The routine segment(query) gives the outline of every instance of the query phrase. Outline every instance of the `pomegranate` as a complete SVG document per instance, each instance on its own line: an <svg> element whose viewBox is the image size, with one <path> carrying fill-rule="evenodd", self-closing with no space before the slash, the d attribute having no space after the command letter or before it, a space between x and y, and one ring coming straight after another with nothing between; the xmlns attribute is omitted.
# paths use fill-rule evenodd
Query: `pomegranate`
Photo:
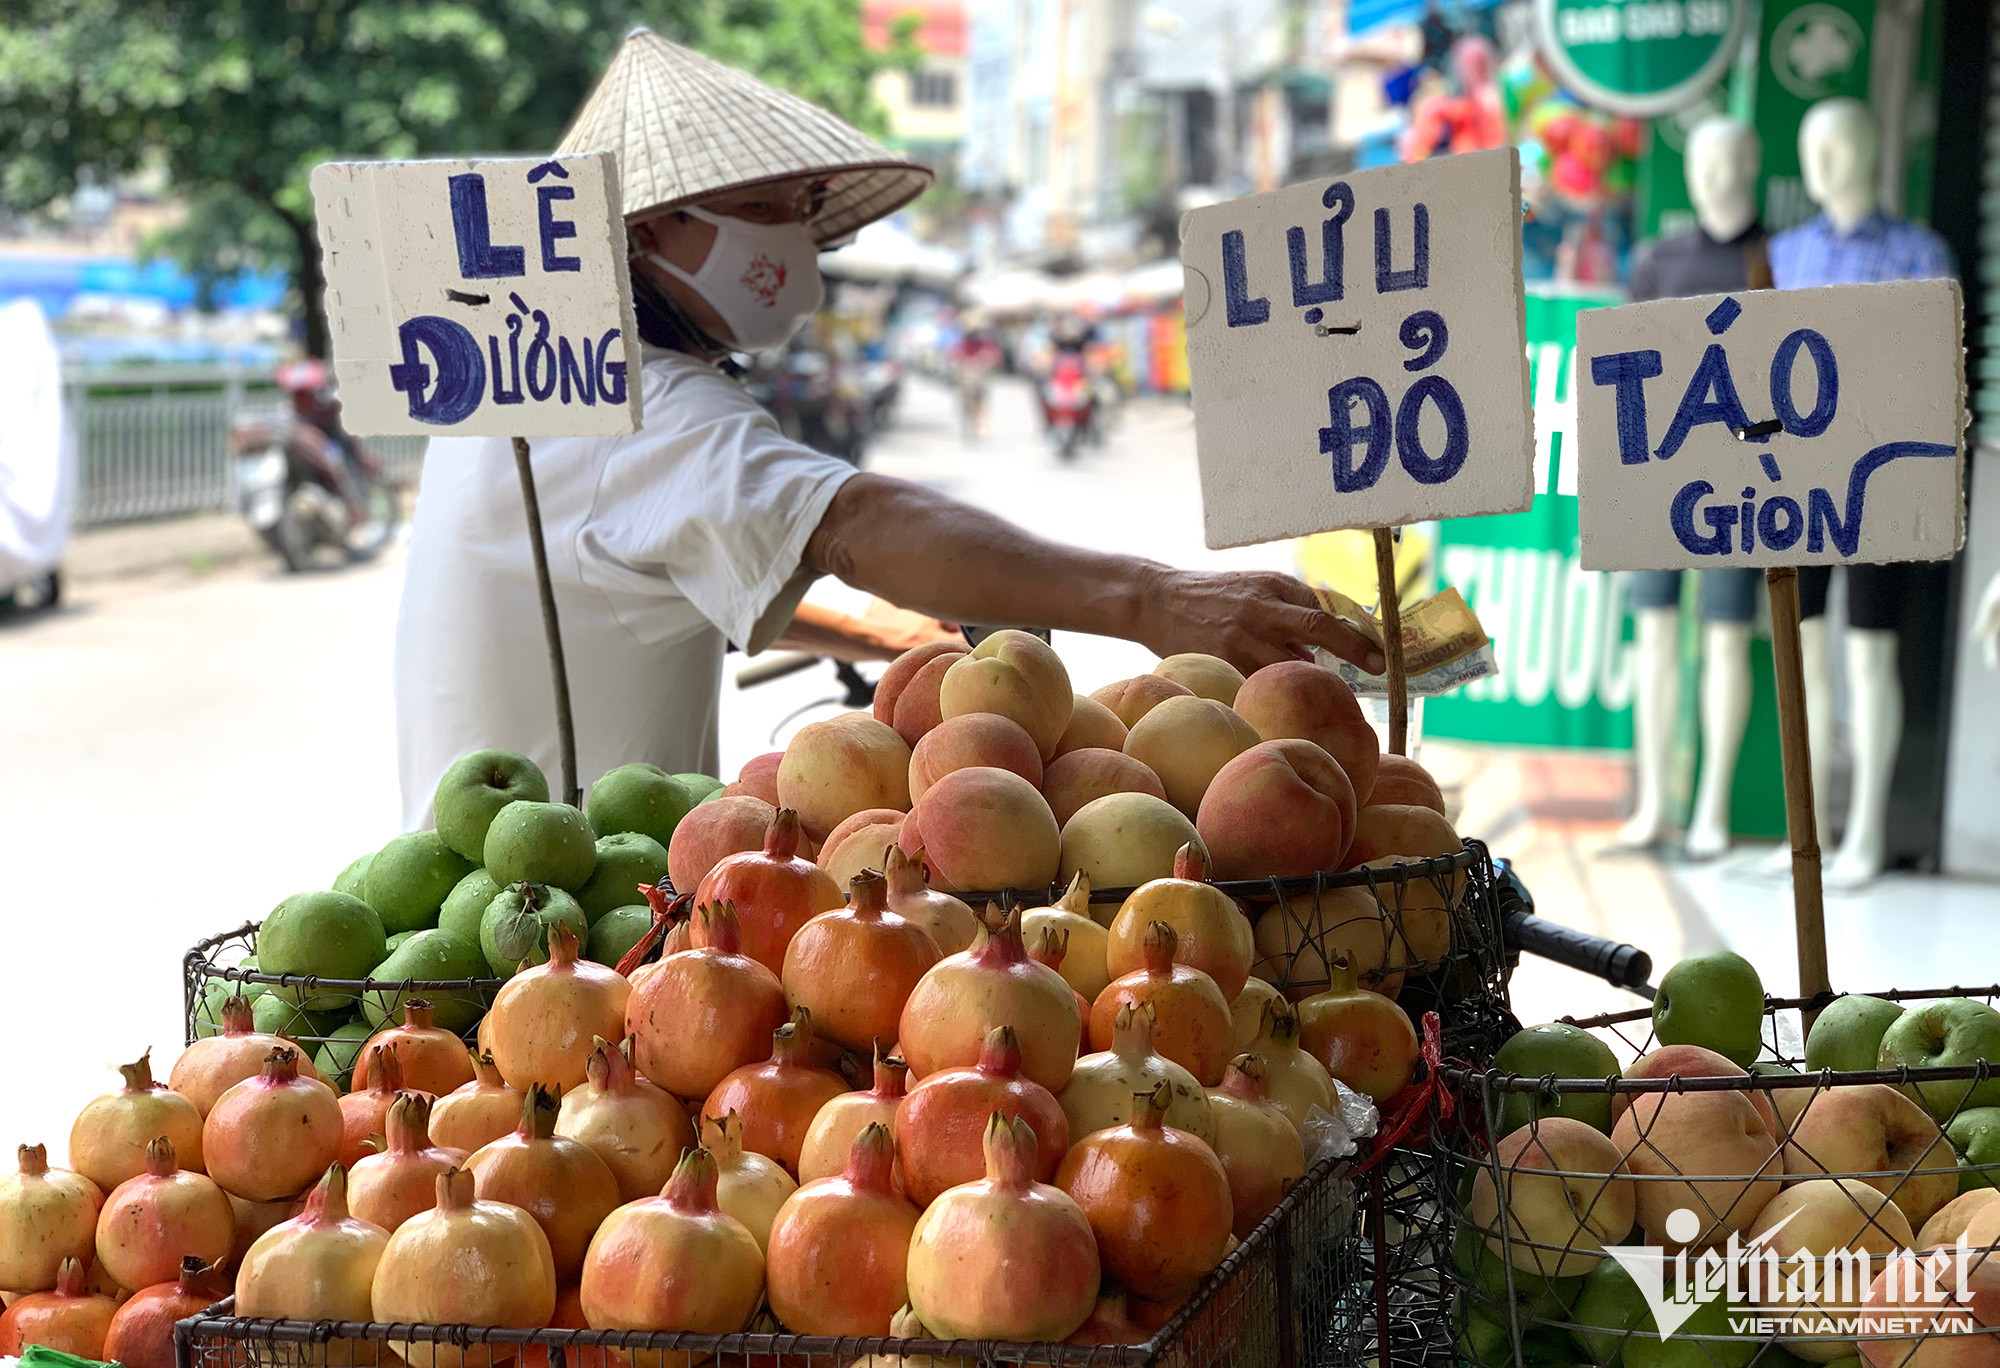
<svg viewBox="0 0 2000 1368"><path fill-rule="evenodd" d="M1239 1239L1246 1238L1306 1173L1300 1133L1281 1109L1269 1099L1263 1085L1264 1064L1252 1054L1241 1054L1232 1060L1221 1086L1208 1094L1215 1133L1211 1144L1227 1176L1234 1214L1231 1229Z"/></svg>
<svg viewBox="0 0 2000 1368"><path fill-rule="evenodd" d="M621 1203L617 1177L589 1145L554 1134L559 1106L553 1094L536 1083L526 1091L521 1122L515 1133L495 1140L472 1155L464 1167L474 1178L476 1195L483 1201L508 1203L531 1214L546 1235L559 1282L571 1280L580 1269L591 1238L601 1221Z"/></svg>
<svg viewBox="0 0 2000 1368"><path fill-rule="evenodd" d="M228 1267L240 1267L243 1257L258 1238L275 1226L297 1215L304 1205L301 1199L289 1199L268 1203L250 1202L230 1194L229 1199L234 1215L234 1237Z"/></svg>
<svg viewBox="0 0 2000 1368"><path fill-rule="evenodd" d="M657 1195L671 1174L681 1154L697 1145L694 1128L683 1105L668 1092L634 1073L628 1039L623 1048L599 1039L589 1059L587 1084L562 1098L554 1134L583 1143L599 1156L616 1180L621 1201L634 1201Z"/></svg>
<svg viewBox="0 0 2000 1368"><path fill-rule="evenodd" d="M1380 1103L1411 1083L1418 1057L1419 1041L1410 1017L1396 1002L1379 993L1359 987L1356 968L1346 955L1337 955L1328 967L1329 988L1297 1004L1300 1047L1326 1067L1328 1074Z"/></svg>
<svg viewBox="0 0 2000 1368"><path fill-rule="evenodd" d="M438 1176L436 1207L405 1222L388 1240L373 1274L371 1293L374 1320L422 1325L461 1325L528 1329L545 1327L554 1316L557 1283L549 1242L537 1220L518 1207L500 1201L476 1200L473 1174L461 1169ZM502 1343L469 1346L414 1341L396 1348L413 1368L482 1368L514 1357L515 1346Z"/></svg>
<svg viewBox="0 0 2000 1368"><path fill-rule="evenodd" d="M249 1318L364 1321L374 1319L371 1285L390 1236L382 1228L351 1216L346 1202L346 1169L334 1163L311 1192L298 1216L270 1228L253 1243L237 1268L234 1314ZM367 1359L343 1354L331 1360L336 1363L362 1363ZM363 1343L345 1342L356 1355L370 1352Z"/></svg>
<svg viewBox="0 0 2000 1368"><path fill-rule="evenodd" d="M1263 1083L1267 1096L1301 1131L1311 1108L1316 1105L1331 1113L1336 1103L1332 1078L1323 1064L1299 1046L1300 1018L1294 1006L1280 998L1266 1005L1263 1030L1246 1051L1258 1058L1265 1068Z"/></svg>
<svg viewBox="0 0 2000 1368"><path fill-rule="evenodd" d="M913 1077L920 1078L941 1069L975 1064L987 1035L997 1026L1012 1025L1020 1039L1026 1076L1053 1092L1064 1086L1075 1064L1083 1025L1074 994L1060 974L1031 959L1025 949L1018 908L974 948L943 958L925 974L903 1008L898 1040Z"/></svg>
<svg viewBox="0 0 2000 1368"><path fill-rule="evenodd" d="M1142 1103L1129 1123L1084 1137L1063 1161L1055 1183L1077 1203L1089 1220L1107 1274L1133 1294L1156 1299L1185 1296L1224 1258L1234 1216L1228 1178L1215 1152L1195 1136L1163 1124L1171 1093L1162 1085Z"/></svg>
<svg viewBox="0 0 2000 1368"><path fill-rule="evenodd" d="M1061 974L1068 954L1069 930L1060 927L1044 926L1030 938L1029 953L1033 960ZM1081 993L1071 989L1081 1021L1087 1022L1091 1004ZM1080 1032L1080 1048L1085 1042Z"/></svg>
<svg viewBox="0 0 2000 1368"><path fill-rule="evenodd" d="M467 1156L462 1150L433 1146L428 1126L433 1104L425 1093L407 1092L398 1095L386 1115L386 1149L364 1157L354 1164L347 1179L351 1213L391 1233L411 1217L431 1208L435 1202L435 1177L465 1163Z"/></svg>
<svg viewBox="0 0 2000 1368"><path fill-rule="evenodd" d="M887 909L885 877L866 869L851 880L848 908L820 913L797 930L784 954L782 980L789 1001L812 1011L817 1027L826 1037L850 1049L861 1050L896 1039L903 1005L920 979L941 957L927 930Z"/></svg>
<svg viewBox="0 0 2000 1368"><path fill-rule="evenodd" d="M524 1095L506 1085L490 1055L467 1051L475 1079L434 1102L429 1121L429 1131L434 1144L471 1153L492 1140L511 1132L519 1122Z"/></svg>
<svg viewBox="0 0 2000 1368"><path fill-rule="evenodd" d="M961 1358L942 1358L920 1354L912 1355L883 1352L858 1358L846 1368L979 1368L972 1359ZM899 1339L936 1339L936 1335L919 1321L906 1303L891 1320L890 1336Z"/></svg>
<svg viewBox="0 0 2000 1368"><path fill-rule="evenodd" d="M463 1041L457 1035L434 1024L435 1009L429 1001L413 998L403 1000L403 1024L382 1030L369 1040L370 1050L364 1051L352 1078L352 1089L357 1092L368 1088L374 1046L390 1047L402 1065L403 1087L439 1098L474 1080L475 1071Z"/></svg>
<svg viewBox="0 0 2000 1368"><path fill-rule="evenodd" d="M921 850L909 857L894 843L887 849L884 874L887 885L887 905L890 911L925 929L943 956L954 955L972 946L980 929L977 917L966 903L951 894L929 888L927 867L923 864Z"/></svg>
<svg viewBox="0 0 2000 1368"><path fill-rule="evenodd" d="M722 1209L743 1223L762 1248L766 1247L774 1216L798 1186L781 1165L766 1156L743 1148L743 1128L741 1119L734 1111L717 1118L702 1118L701 1129L707 1148L715 1159L718 1172L718 1202Z"/></svg>
<svg viewBox="0 0 2000 1368"><path fill-rule="evenodd" d="M1154 1046L1161 1054L1188 1069L1204 1086L1219 1085L1230 1054L1232 1025L1227 1000L1209 974L1174 960L1179 935L1169 923L1154 921L1147 929L1145 967L1114 980L1094 1002L1089 1023L1092 1046L1099 1051L1111 1048L1117 1011L1126 1003L1149 1002L1155 1009Z"/></svg>
<svg viewBox="0 0 2000 1368"><path fill-rule="evenodd" d="M48 1168L45 1145L21 1145L18 1150L18 1171L0 1179L0 1289L18 1292L38 1292L53 1289L63 1260L73 1258L87 1262L93 1255L96 1221L105 1196L92 1181L73 1171Z"/></svg>
<svg viewBox="0 0 2000 1368"><path fill-rule="evenodd" d="M144 1288L177 1278L182 1259L192 1254L207 1264L221 1264L230 1254L234 1239L234 1212L223 1190L208 1176L179 1170L172 1141L161 1135L148 1146L148 1171L125 1182L108 1195L96 1221L95 1248L100 1268L125 1289Z"/></svg>
<svg viewBox="0 0 2000 1368"><path fill-rule="evenodd" d="M595 1038L623 1039L630 984L616 971L579 958L579 941L569 926L558 924L549 928L548 961L517 973L499 991L485 1021L491 1025L490 1051L507 1085L524 1091L531 1082L566 1089L580 1085L587 1078L587 1061Z"/></svg>
<svg viewBox="0 0 2000 1368"><path fill-rule="evenodd" d="M1263 1028L1265 1005L1283 995L1276 986L1264 979L1254 976L1247 980L1243 989L1231 1003L1232 1030L1231 1034L1232 1048L1239 1052L1246 1050L1257 1040Z"/></svg>
<svg viewBox="0 0 2000 1368"><path fill-rule="evenodd" d="M1153 1046L1155 1010L1150 1002L1122 1005L1114 1018L1111 1049L1080 1058L1070 1082L1057 1097L1068 1120L1072 1144L1093 1132L1126 1123L1134 1113L1134 1099L1164 1084L1170 1089L1171 1098L1166 1123L1208 1141L1213 1135L1210 1107L1202 1086L1187 1069L1157 1053Z"/></svg>
<svg viewBox="0 0 2000 1368"><path fill-rule="evenodd" d="M363 1052L363 1058L373 1062L373 1084L365 1090L359 1088L338 1099L342 1120L342 1139L336 1160L351 1172L360 1160L380 1152L386 1135L388 1113L401 1091L403 1082L399 1057L387 1047L370 1043Z"/></svg>
<svg viewBox="0 0 2000 1368"><path fill-rule="evenodd" d="M202 1130L212 1177L229 1193L253 1202L276 1201L302 1193L338 1158L343 1142L343 1111L339 1100L325 1083L298 1075L298 1051L286 1046L269 1052L262 1073L231 1086L215 1103Z"/></svg>
<svg viewBox="0 0 2000 1368"><path fill-rule="evenodd" d="M812 1063L814 1028L809 1010L799 1007L790 1022L773 1032L771 1053L768 1062L740 1067L724 1078L706 1098L701 1115L711 1121L733 1111L743 1119L743 1146L778 1161L795 1181L805 1136L822 1105L849 1090L840 1074Z"/></svg>
<svg viewBox="0 0 2000 1368"><path fill-rule="evenodd" d="M842 892L829 874L799 853L800 831L798 815L790 808L779 808L767 829L762 851L742 851L720 860L704 875L695 890L696 905L733 902L741 924L742 951L775 973L782 973L786 951L794 935L815 915L843 906ZM696 947L707 944L704 927L698 923L690 936Z"/></svg>
<svg viewBox="0 0 2000 1368"><path fill-rule="evenodd" d="M908 1192L921 1205L927 1206L948 1188L977 1180L985 1172L984 1135L989 1118L998 1113L1010 1121L1024 1118L1036 1134L1038 1161L1033 1175L1038 1182L1051 1178L1069 1145L1069 1124L1060 1105L1048 1090L1022 1075L1022 1054L1014 1028L1000 1025L989 1034L975 1067L947 1069L924 1077L897 1106L896 1131Z"/></svg>
<svg viewBox="0 0 2000 1368"><path fill-rule="evenodd" d="M121 1305L111 1319L103 1346L103 1359L132 1368L175 1368L174 1327L179 1320L197 1314L230 1294L227 1279L214 1268L191 1256L183 1260L178 1278L139 1290Z"/></svg>
<svg viewBox="0 0 2000 1368"><path fill-rule="evenodd" d="M844 1173L854 1140L867 1125L878 1122L889 1127L893 1138L897 1106L905 1095L906 1066L878 1043L875 1048L872 1089L862 1092L847 1092L826 1102L817 1113L803 1143L799 1163L799 1179L803 1183ZM899 1158L893 1175L900 1186L904 1180Z"/></svg>
<svg viewBox="0 0 2000 1368"><path fill-rule="evenodd" d="M1128 896L1111 923L1108 934L1107 965L1111 977L1119 977L1141 969L1146 962L1146 942L1154 921L1172 926L1177 936L1174 960L1210 975L1227 1003L1241 991L1256 953L1252 926L1233 899L1207 881L1209 864L1202 848L1190 842L1176 852L1173 877L1150 880Z"/></svg>
<svg viewBox="0 0 2000 1368"><path fill-rule="evenodd" d="M119 1067L125 1085L119 1092L103 1095L87 1104L73 1122L68 1151L71 1167L106 1193L147 1169L147 1148L151 1140L163 1135L170 1139L188 1171L204 1172L203 1114L192 1102L153 1080L149 1051L136 1062Z"/></svg>
<svg viewBox="0 0 2000 1368"><path fill-rule="evenodd" d="M986 1177L947 1191L927 1208L912 1235L907 1262L911 1310L938 1338L1061 1341L1082 1325L1094 1311L1099 1291L1100 1269L1096 1239L1081 1208L1061 1189L1033 1181L1038 1164L1034 1131L1024 1118L1010 1124L997 1112L988 1120L984 1141Z"/></svg>
<svg viewBox="0 0 2000 1368"><path fill-rule="evenodd" d="M522 1368L557 1368L558 1361L565 1368L629 1368L631 1360L619 1351L605 1348L584 1348L573 1345L563 1347L559 1360L552 1360L549 1347L544 1345L527 1345L522 1347L517 1359ZM549 1328L583 1330L591 1329L582 1309L580 1286L573 1284L559 1290L555 1309ZM640 1354L639 1359L648 1368L663 1368L662 1356Z"/></svg>
<svg viewBox="0 0 2000 1368"><path fill-rule="evenodd" d="M706 1150L696 1149L681 1158L662 1195L622 1206L605 1221L582 1269L581 1301L588 1324L597 1329L725 1334L743 1330L757 1309L764 1290L764 1263L757 1241L744 1224L717 1205L717 1163Z"/></svg>
<svg viewBox="0 0 2000 1368"><path fill-rule="evenodd" d="M853 1141L848 1165L841 1176L812 1181L799 1189L780 1210L771 1230L766 1272L770 1305L782 1324L797 1334L838 1336L876 1336L888 1334L894 1315L907 1301L906 1266L911 1236L919 1217L918 1208L893 1185L892 1174L897 1148L887 1125L871 1121Z"/></svg>
<svg viewBox="0 0 2000 1368"><path fill-rule="evenodd" d="M18 1356L34 1344L95 1361L103 1361L105 1340L117 1306L112 1297L88 1292L83 1263L73 1257L62 1261L54 1289L20 1296L0 1316L0 1355Z"/></svg>
<svg viewBox="0 0 2000 1368"><path fill-rule="evenodd" d="M239 995L227 999L221 1008L222 1033L199 1040L187 1047L173 1065L168 1087L191 1102L204 1119L218 1097L232 1085L260 1073L269 1051L293 1044L282 1037L255 1031L252 1003ZM300 1057L299 1072L310 1079L318 1076L310 1062Z"/></svg>
<svg viewBox="0 0 2000 1368"><path fill-rule="evenodd" d="M1090 1318L1068 1337L1069 1342L1087 1344L1144 1344L1152 1335L1134 1318L1128 1294L1121 1290L1105 1289L1101 1294Z"/></svg>
<svg viewBox="0 0 2000 1368"><path fill-rule="evenodd" d="M1092 1002L1113 977L1107 966L1108 931L1090 916L1090 883L1088 873L1078 869L1065 893L1055 904L1023 913L1022 922L1024 937L1032 945L1045 929L1060 929L1068 935L1068 951L1060 967L1061 975L1086 1002Z"/></svg>
<svg viewBox="0 0 2000 1368"><path fill-rule="evenodd" d="M702 928L702 946L665 957L628 1002L625 1024L634 1041L634 1062L647 1079L681 1098L704 1098L733 1070L767 1057L772 1032L789 1018L785 990L776 972L741 952L737 911L728 903L698 906L692 923Z"/></svg>

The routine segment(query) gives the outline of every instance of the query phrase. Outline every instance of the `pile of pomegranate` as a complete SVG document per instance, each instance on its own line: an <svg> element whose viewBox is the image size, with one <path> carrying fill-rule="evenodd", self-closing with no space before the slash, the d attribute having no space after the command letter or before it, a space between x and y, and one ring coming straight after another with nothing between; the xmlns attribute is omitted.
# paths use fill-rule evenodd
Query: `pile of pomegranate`
<svg viewBox="0 0 2000 1368"><path fill-rule="evenodd" d="M163 1087L143 1059L75 1121L66 1171L29 1146L0 1194L0 1354L37 1342L137 1366L170 1363L172 1319L234 1283L239 1316L724 1334L755 1327L818 1334L1132 1343L1153 1335L1305 1174L1301 1129L1313 1107L1335 1110L1336 1080L1381 1101L1411 1081L1417 1037L1395 997L1404 978L1450 949L1449 911L1431 883L1405 884L1389 916L1366 888L1327 895L1315 911L1240 905L1211 880L1385 865L1457 851L1436 784L1416 764L1377 752L1374 733L1336 674L1300 661L1241 676L1219 659L1189 655L1081 698L1054 652L1032 635L1001 631L973 650L926 645L889 667L873 709L814 724L680 823L671 854L694 896L680 921L661 913L659 958L621 972L583 959L568 925L550 927L547 959L506 982L468 1051L416 1001L365 1045L347 1096L320 1079L292 1041L257 1033L234 1002L223 1033L190 1046ZM1047 908L972 907L957 891L1050 888L1060 877L1069 892ZM404 1346L415 1368L459 1368L461 1349L445 1342Z"/></svg>

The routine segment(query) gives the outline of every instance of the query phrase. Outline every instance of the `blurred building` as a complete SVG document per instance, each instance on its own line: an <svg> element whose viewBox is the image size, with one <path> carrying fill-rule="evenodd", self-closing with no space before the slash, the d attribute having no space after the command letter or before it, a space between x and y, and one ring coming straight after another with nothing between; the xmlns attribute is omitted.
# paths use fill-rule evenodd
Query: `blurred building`
<svg viewBox="0 0 2000 1368"><path fill-rule="evenodd" d="M947 174L965 134L968 80L967 14L963 0L865 0L862 12L865 41L877 50L891 46L900 25L909 25L913 40L924 56L912 70L890 69L877 75L873 93L887 112L891 145Z"/></svg>

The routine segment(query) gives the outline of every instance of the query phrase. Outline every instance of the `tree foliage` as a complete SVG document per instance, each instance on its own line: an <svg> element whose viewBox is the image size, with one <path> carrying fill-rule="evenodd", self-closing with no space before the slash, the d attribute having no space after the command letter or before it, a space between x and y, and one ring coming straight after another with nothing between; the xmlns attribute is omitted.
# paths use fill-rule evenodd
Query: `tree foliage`
<svg viewBox="0 0 2000 1368"><path fill-rule="evenodd" d="M202 278L267 264L292 271L307 317L307 348L323 355L325 334L308 174L321 161L544 151L556 142L629 28L641 24L772 80L872 130L881 122L868 90L875 72L897 55L869 52L862 42L857 0L13 0L0 10L0 200L16 212L41 208L91 177L101 182L142 169L162 170L190 213L161 243Z"/></svg>

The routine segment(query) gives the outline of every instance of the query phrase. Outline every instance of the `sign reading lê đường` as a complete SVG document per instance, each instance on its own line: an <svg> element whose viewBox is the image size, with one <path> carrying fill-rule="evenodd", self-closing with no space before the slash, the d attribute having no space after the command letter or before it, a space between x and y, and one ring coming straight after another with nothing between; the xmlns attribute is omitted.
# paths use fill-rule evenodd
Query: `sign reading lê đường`
<svg viewBox="0 0 2000 1368"><path fill-rule="evenodd" d="M1965 421L1961 294L1956 281L1938 279L1673 299L1584 312L1578 316L1573 392L1578 408L1580 555L1586 570L1764 567L1945 559L1965 540L1962 441Z"/></svg>
<svg viewBox="0 0 2000 1368"><path fill-rule="evenodd" d="M1207 545L1220 548L1327 531L1526 509L1533 499L1533 435L1524 334L1518 154L1507 147L1325 179L1191 211L1181 222L1186 322Z"/></svg>
<svg viewBox="0 0 2000 1368"><path fill-rule="evenodd" d="M323 164L311 173L323 258L333 357L347 427L358 434L453 434L535 437L621 434L638 428L637 350L615 159L602 152L556 158Z"/></svg>

